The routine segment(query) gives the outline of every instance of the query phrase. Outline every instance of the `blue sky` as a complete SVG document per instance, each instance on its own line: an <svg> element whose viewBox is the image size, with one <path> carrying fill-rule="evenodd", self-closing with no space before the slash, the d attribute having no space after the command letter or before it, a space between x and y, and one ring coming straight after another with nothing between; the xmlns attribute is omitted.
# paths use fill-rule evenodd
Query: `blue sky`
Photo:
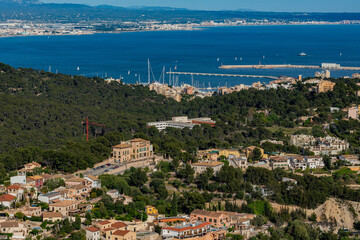
<svg viewBox="0 0 360 240"><path fill-rule="evenodd" d="M131 6L164 6L206 10L226 10L249 9L264 11L291 11L314 12L360 12L360 0L42 0L43 2L70 3L82 3L92 5L107 4L111 5L128 7Z"/></svg>

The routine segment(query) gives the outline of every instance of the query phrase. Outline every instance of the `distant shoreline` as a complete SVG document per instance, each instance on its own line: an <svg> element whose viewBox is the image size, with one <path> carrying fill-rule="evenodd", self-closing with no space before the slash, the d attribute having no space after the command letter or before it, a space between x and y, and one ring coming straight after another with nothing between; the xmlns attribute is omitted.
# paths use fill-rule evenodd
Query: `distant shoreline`
<svg viewBox="0 0 360 240"><path fill-rule="evenodd" d="M261 26L318 26L316 25L322 26L345 25L343 26L354 25L360 25L360 23L352 23L330 22L315 22L317 23L309 22L302 23L264 23L260 24L246 23L236 25L232 24L214 25L197 25L191 26L190 24L188 29L168 29L142 30L120 31L97 31L84 33L64 34L32 34L24 35L26 34L16 35L0 35L0 38L24 37L44 37L49 36L47 37L54 36L80 36L100 34L121 34L126 33L149 32L155 32L178 31L200 31L206 28L229 27Z"/></svg>

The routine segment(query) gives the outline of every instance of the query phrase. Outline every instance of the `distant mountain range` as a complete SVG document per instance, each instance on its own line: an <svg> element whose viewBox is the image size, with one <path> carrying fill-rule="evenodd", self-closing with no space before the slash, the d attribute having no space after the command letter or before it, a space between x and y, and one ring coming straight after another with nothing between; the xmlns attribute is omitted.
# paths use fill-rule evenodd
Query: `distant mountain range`
<svg viewBox="0 0 360 240"><path fill-rule="evenodd" d="M360 13L308 13L304 14L283 12L260 12L249 9L238 9L231 11L226 10L222 11L209 11L191 10L182 8L162 7L149 7L145 6L131 7L126 8L108 5L93 6L78 4L66 4L44 3L38 0L0 0L0 21L6 21L10 19L47 22L58 22L65 23L111 21L113 22L122 21L145 21L150 20L165 21L171 23L180 23L208 21L212 20L216 21L231 20L236 20L240 19L250 21L254 19L259 20L263 19L270 20L299 21L329 21L352 20L360 20Z"/></svg>

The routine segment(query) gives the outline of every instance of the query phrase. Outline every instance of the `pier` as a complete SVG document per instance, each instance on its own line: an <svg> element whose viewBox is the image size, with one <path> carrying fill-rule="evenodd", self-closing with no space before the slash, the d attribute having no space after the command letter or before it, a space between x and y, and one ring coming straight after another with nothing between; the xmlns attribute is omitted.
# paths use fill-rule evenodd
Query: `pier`
<svg viewBox="0 0 360 240"><path fill-rule="evenodd" d="M176 75L184 75L201 76L209 76L226 77L234 77L251 78L263 78L275 80L279 78L277 77L271 76L253 75L248 75L232 74L214 73L204 73L186 72L168 72L165 74Z"/></svg>
<svg viewBox="0 0 360 240"><path fill-rule="evenodd" d="M360 71L360 67L342 67L340 66L332 68L324 68L320 66L312 65L301 65L281 64L279 65L223 65L218 68L223 69L282 69L286 68L297 69L315 69L334 70L347 70Z"/></svg>

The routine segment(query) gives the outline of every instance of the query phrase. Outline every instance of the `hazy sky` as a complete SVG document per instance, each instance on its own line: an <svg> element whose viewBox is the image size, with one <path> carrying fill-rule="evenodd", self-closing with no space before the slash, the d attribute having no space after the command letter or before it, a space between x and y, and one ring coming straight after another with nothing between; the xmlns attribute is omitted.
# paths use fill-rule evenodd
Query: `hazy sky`
<svg viewBox="0 0 360 240"><path fill-rule="evenodd" d="M129 6L164 6L184 8L208 10L221 10L228 9L232 10L243 9L248 9L268 11L288 11L317 12L360 12L360 0L42 0L43 2L70 3L82 3L92 5L106 4L111 5L128 7Z"/></svg>

